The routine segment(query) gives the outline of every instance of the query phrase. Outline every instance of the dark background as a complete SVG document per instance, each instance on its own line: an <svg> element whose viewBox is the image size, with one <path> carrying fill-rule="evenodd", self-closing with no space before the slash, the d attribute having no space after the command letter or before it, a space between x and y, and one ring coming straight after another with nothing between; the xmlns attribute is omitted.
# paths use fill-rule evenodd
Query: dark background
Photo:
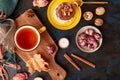
<svg viewBox="0 0 120 80"><path fill-rule="evenodd" d="M38 17L41 21L47 28L47 30L48 32L56 43L58 46L58 41L61 37L65 37L69 39L70 43L70 45L67 49L63 49L59 48L58 52L55 57L56 62L62 67L66 70L67 74L65 80L120 80L120 0L109 0L109 4L105 5L83 5L81 8L83 13L86 11L92 11L94 15L93 19L90 21L85 21L82 17L78 25L74 28L70 30L66 30L66 31L59 30L53 27L48 20L47 15L47 10L48 6L43 8L39 8L35 7L32 6L32 1L34 0L19 0L19 1L16 8L14 12L10 17L11 18L15 19L25 11L30 8L31 8L34 10ZM99 50L93 53L89 54L90 53L85 53L78 49L75 42L75 37L78 30L84 26L88 25L92 25L95 26L94 24L94 20L97 18L102 18L104 21L104 25L101 27L97 27L102 33L103 37L103 41L102 45ZM86 59L96 64L96 68L94 69L83 63L73 58L72 59L80 66L82 70L80 71L78 71L62 56L67 52L69 56L71 52ZM37 72L37 70L34 74L29 77L29 80L33 80L35 77L40 76L44 78L44 80L51 80L50 76L45 72ZM97 6L98 7L101 6L105 7L106 11L106 13L102 16L98 16L95 14L95 10ZM25 63L19 58L17 58L21 60L19 60L19 64L22 65L22 71L26 71L29 70L25 67ZM103 1L108 1L106 0L102 0ZM97 0L97 1L101 1L101 0ZM88 1L90 1L89 0L85 0ZM91 0L92 1L94 0Z"/></svg>

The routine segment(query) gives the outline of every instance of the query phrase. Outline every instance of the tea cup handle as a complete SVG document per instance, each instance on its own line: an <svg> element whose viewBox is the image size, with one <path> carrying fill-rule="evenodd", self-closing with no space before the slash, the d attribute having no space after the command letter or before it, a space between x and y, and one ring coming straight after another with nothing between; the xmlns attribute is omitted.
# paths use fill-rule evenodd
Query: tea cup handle
<svg viewBox="0 0 120 80"><path fill-rule="evenodd" d="M47 29L45 28L47 27L43 26L39 29L37 30L41 33L42 33Z"/></svg>

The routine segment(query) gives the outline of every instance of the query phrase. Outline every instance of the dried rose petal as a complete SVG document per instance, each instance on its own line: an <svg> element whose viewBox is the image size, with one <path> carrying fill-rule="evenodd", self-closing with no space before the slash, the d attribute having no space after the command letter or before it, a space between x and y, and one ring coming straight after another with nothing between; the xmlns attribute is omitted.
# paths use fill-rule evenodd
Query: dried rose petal
<svg viewBox="0 0 120 80"><path fill-rule="evenodd" d="M92 35L96 32L92 29L89 29L89 35L94 36Z"/></svg>
<svg viewBox="0 0 120 80"><path fill-rule="evenodd" d="M25 80L23 78L16 76L15 76L11 79L14 80Z"/></svg>
<svg viewBox="0 0 120 80"><path fill-rule="evenodd" d="M86 29L85 32L87 34L89 34L89 29Z"/></svg>
<svg viewBox="0 0 120 80"><path fill-rule="evenodd" d="M93 49L98 48L99 44L97 41L93 42L92 44L88 43L88 47L89 49Z"/></svg>
<svg viewBox="0 0 120 80"><path fill-rule="evenodd" d="M100 45L99 44L96 40L93 44L94 48L96 48Z"/></svg>
<svg viewBox="0 0 120 80"><path fill-rule="evenodd" d="M53 54L55 50L55 47L53 46L49 46L47 47L48 51L48 54Z"/></svg>
<svg viewBox="0 0 120 80"><path fill-rule="evenodd" d="M33 6L41 7L45 7L49 2L46 0L34 0L33 2Z"/></svg>
<svg viewBox="0 0 120 80"><path fill-rule="evenodd" d="M24 74L26 79L28 79L28 74L24 72L23 74Z"/></svg>
<svg viewBox="0 0 120 80"><path fill-rule="evenodd" d="M101 39L101 35L99 33L95 33L94 36L94 37L96 40L100 40Z"/></svg>
<svg viewBox="0 0 120 80"><path fill-rule="evenodd" d="M28 79L28 77L27 73L23 72L25 73L18 73L11 79L14 80L24 80Z"/></svg>
<svg viewBox="0 0 120 80"><path fill-rule="evenodd" d="M87 35L94 36L92 35L96 32L92 29L89 29L85 30L85 32Z"/></svg>
<svg viewBox="0 0 120 80"><path fill-rule="evenodd" d="M90 36L88 36L87 41L89 44L92 44L96 41L94 37Z"/></svg>
<svg viewBox="0 0 120 80"><path fill-rule="evenodd" d="M79 34L79 38L82 39L86 39L87 38L87 34L84 33L80 33L82 34Z"/></svg>
<svg viewBox="0 0 120 80"><path fill-rule="evenodd" d="M93 44L89 44L86 46L90 49L94 49L94 48Z"/></svg>
<svg viewBox="0 0 120 80"><path fill-rule="evenodd" d="M83 47L86 46L86 40L80 40L79 39L78 44Z"/></svg>

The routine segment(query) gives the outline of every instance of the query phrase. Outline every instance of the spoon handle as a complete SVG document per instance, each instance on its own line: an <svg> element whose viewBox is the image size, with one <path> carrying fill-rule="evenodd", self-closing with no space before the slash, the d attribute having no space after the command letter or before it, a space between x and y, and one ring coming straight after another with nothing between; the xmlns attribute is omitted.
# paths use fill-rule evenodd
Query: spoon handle
<svg viewBox="0 0 120 80"><path fill-rule="evenodd" d="M83 4L108 4L108 2L83 2Z"/></svg>

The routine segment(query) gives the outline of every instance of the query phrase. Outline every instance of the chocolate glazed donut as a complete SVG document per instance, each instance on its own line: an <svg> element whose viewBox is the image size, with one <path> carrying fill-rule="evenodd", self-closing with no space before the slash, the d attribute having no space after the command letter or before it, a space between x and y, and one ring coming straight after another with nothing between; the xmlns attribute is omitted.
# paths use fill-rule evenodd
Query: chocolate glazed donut
<svg viewBox="0 0 120 80"><path fill-rule="evenodd" d="M56 13L57 17L61 19L62 20L69 20L74 16L75 12L72 4L71 4L67 2L62 2L64 3L59 4L57 8L56 9Z"/></svg>

